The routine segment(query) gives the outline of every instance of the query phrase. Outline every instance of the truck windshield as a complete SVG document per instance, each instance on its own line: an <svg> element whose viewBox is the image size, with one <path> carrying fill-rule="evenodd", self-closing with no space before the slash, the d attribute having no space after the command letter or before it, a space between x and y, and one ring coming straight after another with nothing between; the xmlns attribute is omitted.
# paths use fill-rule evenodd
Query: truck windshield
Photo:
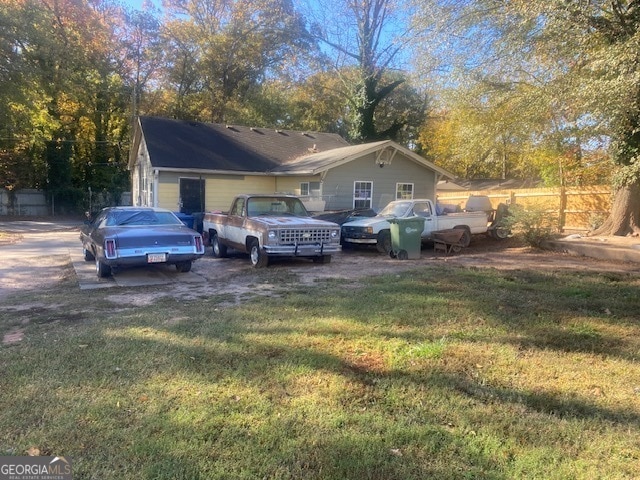
<svg viewBox="0 0 640 480"><path fill-rule="evenodd" d="M247 202L247 216L252 217L263 215L272 216L292 215L295 216L310 216L302 203L298 198L278 197L257 197L255 198L249 198Z"/></svg>
<svg viewBox="0 0 640 480"><path fill-rule="evenodd" d="M379 214L380 216L397 217L404 217L412 206L412 202L404 201L395 201L389 203Z"/></svg>

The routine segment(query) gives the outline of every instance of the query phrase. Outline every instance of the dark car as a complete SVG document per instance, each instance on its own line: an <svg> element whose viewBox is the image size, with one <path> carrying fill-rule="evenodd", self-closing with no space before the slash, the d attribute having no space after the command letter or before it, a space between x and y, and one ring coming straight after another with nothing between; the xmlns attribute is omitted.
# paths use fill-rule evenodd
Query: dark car
<svg viewBox="0 0 640 480"><path fill-rule="evenodd" d="M169 210L147 207L112 207L103 209L92 221L86 223L81 229L80 237L84 251L84 257L87 262L95 260L97 276L106 277L111 274L114 267L156 264L174 264L179 272L187 272L191 270L192 262L204 255L204 244L200 234L184 225L180 219Z"/></svg>

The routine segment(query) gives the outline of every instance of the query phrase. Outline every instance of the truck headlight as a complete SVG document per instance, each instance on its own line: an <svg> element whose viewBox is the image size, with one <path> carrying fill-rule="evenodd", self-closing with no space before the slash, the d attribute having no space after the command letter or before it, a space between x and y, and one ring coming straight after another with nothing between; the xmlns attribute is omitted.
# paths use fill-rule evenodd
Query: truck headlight
<svg viewBox="0 0 640 480"><path fill-rule="evenodd" d="M339 231L337 230L332 230L331 233L331 237L333 238L337 238L339 235Z"/></svg>
<svg viewBox="0 0 640 480"><path fill-rule="evenodd" d="M373 227L365 227L364 230L365 233L369 234L373 234Z"/></svg>
<svg viewBox="0 0 640 480"><path fill-rule="evenodd" d="M274 230L270 230L268 233L268 239L273 241L277 239L277 231Z"/></svg>

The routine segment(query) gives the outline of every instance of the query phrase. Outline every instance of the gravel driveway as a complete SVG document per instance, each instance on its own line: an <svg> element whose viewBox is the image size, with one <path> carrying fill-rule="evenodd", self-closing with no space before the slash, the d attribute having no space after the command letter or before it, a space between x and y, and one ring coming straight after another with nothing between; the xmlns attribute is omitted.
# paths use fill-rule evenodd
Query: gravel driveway
<svg viewBox="0 0 640 480"><path fill-rule="evenodd" d="M598 260L548 251L535 251L523 246L513 239L497 241L483 235L474 236L470 246L459 253L449 256L434 253L432 248L424 246L420 259L401 261L379 253L374 249L350 249L334 256L330 264L322 265L303 259L279 259L271 263L267 270L275 279L294 275L298 283L310 284L323 279L347 279L356 282L360 279L383 273L399 272L416 268L426 268L438 264L447 264L478 268L636 272L637 264ZM82 265L78 223L32 222L0 222L0 265L0 299L19 291L44 288L58 283L65 278L75 276L81 287L87 277L97 284L91 264ZM159 288L132 290L137 284L126 283L126 292L121 288L111 289L112 294L117 301L119 295L128 302L146 303L162 296L173 296L187 299L215 293L232 295L238 302L248 292L267 295L278 286L267 281L256 283L256 272L245 255L234 255L224 259L212 258L209 248L205 257L195 262L189 279L166 265L157 272L163 279ZM118 286L111 280L107 280L102 286ZM149 277L155 272L143 269Z"/></svg>

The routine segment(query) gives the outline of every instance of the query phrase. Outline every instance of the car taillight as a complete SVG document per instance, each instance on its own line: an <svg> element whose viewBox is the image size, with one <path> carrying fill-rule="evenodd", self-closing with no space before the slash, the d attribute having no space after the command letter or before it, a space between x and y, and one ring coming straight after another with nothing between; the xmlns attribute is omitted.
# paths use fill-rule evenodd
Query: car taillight
<svg viewBox="0 0 640 480"><path fill-rule="evenodd" d="M105 257L108 258L114 258L116 255L116 247L115 240L113 239L107 239L105 242Z"/></svg>
<svg viewBox="0 0 640 480"><path fill-rule="evenodd" d="M201 236L196 236L195 239L195 243L196 251L199 252L205 251L204 250L203 241Z"/></svg>

